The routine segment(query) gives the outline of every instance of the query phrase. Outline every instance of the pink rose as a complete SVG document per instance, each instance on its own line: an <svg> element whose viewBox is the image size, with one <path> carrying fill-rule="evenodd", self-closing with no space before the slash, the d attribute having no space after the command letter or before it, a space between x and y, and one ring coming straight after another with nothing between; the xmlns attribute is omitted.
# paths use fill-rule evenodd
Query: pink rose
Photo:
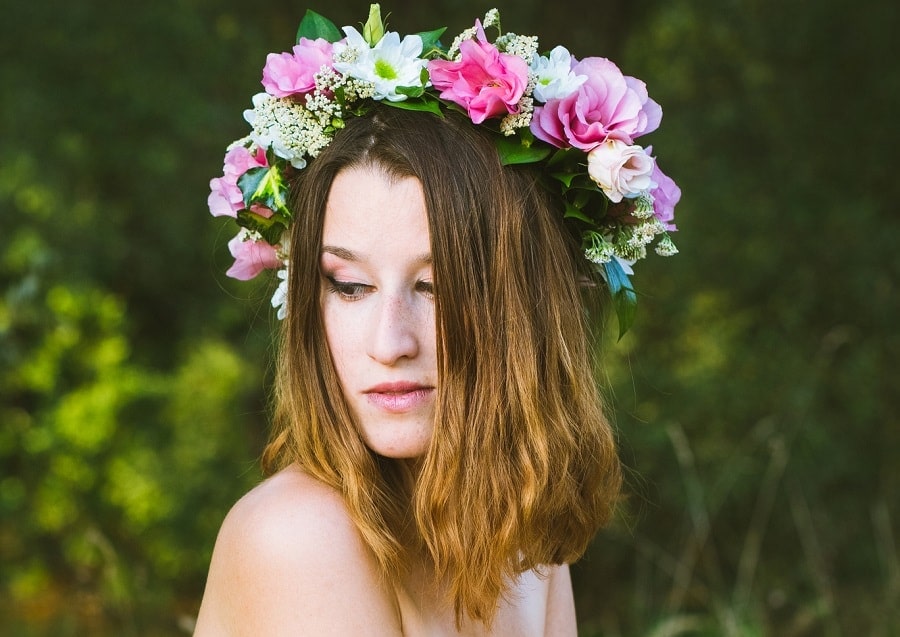
<svg viewBox="0 0 900 637"><path fill-rule="evenodd" d="M519 57L501 52L493 45L486 41L479 25L479 38L467 40L460 44L460 61L432 60L427 64L432 85L441 91L440 97L456 103L465 108L473 123L479 124L491 116L519 112L518 103L526 88L528 77L528 64Z"/></svg>
<svg viewBox="0 0 900 637"><path fill-rule="evenodd" d="M663 225L667 231L676 231L678 227L673 223L674 217L674 210L681 197L681 191L674 181L660 170L657 162L655 160L653 173L650 178L657 186L650 191L654 199L654 215ZM648 155L651 151L652 147L647 149Z"/></svg>
<svg viewBox="0 0 900 637"><path fill-rule="evenodd" d="M263 73L262 83L267 93L276 97L285 97L290 95L310 93L315 87L314 75L320 71L322 66L332 67L332 44L321 38L313 40L301 37L299 43L293 47L292 53L268 54Z"/></svg>
<svg viewBox="0 0 900 637"><path fill-rule="evenodd" d="M228 244L229 250L235 259L234 263L226 272L227 276L240 280L248 280L254 278L262 271L266 269L277 269L283 267L282 261L278 258L275 248L262 239L256 240L249 238L247 231L243 228Z"/></svg>
<svg viewBox="0 0 900 637"><path fill-rule="evenodd" d="M598 145L588 153L588 172L590 177L603 191L612 203L618 203L625 197L634 197L651 188L654 168L654 161L640 146L627 144L619 140L609 139L603 143Z"/></svg>
<svg viewBox="0 0 900 637"><path fill-rule="evenodd" d="M227 216L236 217L236 213L245 208L242 192L237 184L238 178L251 168L268 166L265 151L257 148L254 153L242 146L236 146L228 151L225 156L223 177L215 178L210 181L210 194L208 198L208 204L211 214L215 216Z"/></svg>
<svg viewBox="0 0 900 637"><path fill-rule="evenodd" d="M586 76L587 80L577 90L564 98L551 100L535 109L530 129L536 137L559 148L574 147L587 151L608 139L616 139L630 145L636 137L654 130L658 127L662 114L660 106L648 96L645 84L635 78L623 75L614 63L604 58L590 57L579 62L572 67L572 74Z"/></svg>

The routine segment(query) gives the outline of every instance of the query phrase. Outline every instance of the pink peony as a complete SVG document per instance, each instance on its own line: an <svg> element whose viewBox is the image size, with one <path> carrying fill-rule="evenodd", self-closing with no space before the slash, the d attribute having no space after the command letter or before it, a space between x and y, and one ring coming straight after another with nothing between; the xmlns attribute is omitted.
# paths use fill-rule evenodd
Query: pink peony
<svg viewBox="0 0 900 637"><path fill-rule="evenodd" d="M254 153L242 146L236 146L226 153L223 173L223 177L215 178L210 181L210 194L208 198L208 204L211 214L215 216L227 216L236 217L236 213L245 208L242 192L237 184L238 178L251 168L268 166L265 151L257 148Z"/></svg>
<svg viewBox="0 0 900 637"><path fill-rule="evenodd" d="M227 270L226 275L239 280L248 280L254 278L262 271L266 269L277 269L283 267L282 261L278 258L275 248L263 240L255 240L249 237L243 228L228 244L229 250L235 259L234 264Z"/></svg>
<svg viewBox="0 0 900 637"><path fill-rule="evenodd" d="M536 107L530 128L535 137L560 148L573 147L588 151L608 139L616 139L630 145L636 137L655 130L660 123L662 112L660 106L648 96L645 84L635 78L623 75L614 63L604 58L591 57L582 60L573 66L572 74L587 76L587 80L576 91L564 98L551 100L542 106Z"/></svg>
<svg viewBox="0 0 900 637"><path fill-rule="evenodd" d="M656 160L651 178L657 186L651 190L654 200L654 215L668 231L676 231L678 227L673 223L674 217L674 210L681 197L681 190L674 181L660 170ZM652 147L647 149L648 155L651 151Z"/></svg>
<svg viewBox="0 0 900 637"><path fill-rule="evenodd" d="M321 38L313 40L301 37L299 43L293 47L292 53L269 53L263 72L262 83L267 93L279 98L293 95L310 93L315 87L314 75L321 70L322 66L332 67L332 44Z"/></svg>
<svg viewBox="0 0 900 637"><path fill-rule="evenodd" d="M526 88L529 70L528 65L524 60L516 56L500 52L496 47L485 40L479 27L479 39L463 41L460 45L460 61L432 60L427 64L432 85L441 91L440 97L451 101L465 108L473 123L479 124L491 116L518 112L518 103Z"/></svg>

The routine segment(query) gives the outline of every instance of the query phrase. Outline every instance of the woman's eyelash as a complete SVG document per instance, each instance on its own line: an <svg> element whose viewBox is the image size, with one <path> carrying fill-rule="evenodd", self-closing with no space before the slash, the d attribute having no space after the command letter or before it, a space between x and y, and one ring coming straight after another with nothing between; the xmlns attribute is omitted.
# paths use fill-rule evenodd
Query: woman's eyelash
<svg viewBox="0 0 900 637"><path fill-rule="evenodd" d="M369 286L364 284L352 282L340 281L330 276L325 276L329 284L329 291L347 299L356 299L361 298Z"/></svg>
<svg viewBox="0 0 900 637"><path fill-rule="evenodd" d="M367 284L338 280L331 276L326 275L325 278L328 283L328 291L348 300L355 300L361 298L373 287ZM429 281L420 281L416 283L416 290L432 298L434 294L433 283Z"/></svg>
<svg viewBox="0 0 900 637"><path fill-rule="evenodd" d="M424 293L430 297L433 297L434 293L433 283L429 281L420 281L416 286L418 290Z"/></svg>

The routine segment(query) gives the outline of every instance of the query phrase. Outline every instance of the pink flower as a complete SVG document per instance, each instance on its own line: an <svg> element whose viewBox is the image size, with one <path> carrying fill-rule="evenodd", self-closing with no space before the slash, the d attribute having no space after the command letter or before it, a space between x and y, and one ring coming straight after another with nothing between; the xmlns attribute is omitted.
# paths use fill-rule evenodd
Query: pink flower
<svg viewBox="0 0 900 637"><path fill-rule="evenodd" d="M590 177L603 191L612 203L618 203L625 197L634 197L649 189L652 183L652 176L655 162L645 152L643 148L637 145L628 145L618 140L609 139L603 143L598 145L588 153L588 172Z"/></svg>
<svg viewBox="0 0 900 637"><path fill-rule="evenodd" d="M242 146L236 146L226 153L223 173L223 177L215 178L210 181L210 194L208 198L208 204L211 214L215 216L227 216L236 217L236 213L245 208L242 192L237 184L238 178L251 168L268 166L265 151L257 148L254 153Z"/></svg>
<svg viewBox="0 0 900 637"><path fill-rule="evenodd" d="M239 280L248 280L254 278L262 271L266 269L277 269L283 267L282 261L278 258L275 248L261 239L254 240L244 228L228 243L229 250L235 259L234 264L227 270L226 275Z"/></svg>
<svg viewBox="0 0 900 637"><path fill-rule="evenodd" d="M674 210L681 197L681 191L674 181L659 169L658 162L654 160L654 170L651 176L652 180L657 186L650 191L654 199L654 215L663 225L667 231L676 231L678 227L673 223L674 217ZM647 151L648 155L652 151L652 147L648 147Z"/></svg>
<svg viewBox="0 0 900 637"><path fill-rule="evenodd" d="M530 129L537 138L560 148L573 147L588 151L608 139L616 139L630 145L636 137L655 130L660 123L662 112L660 106L648 96L645 84L635 78L623 75L614 63L604 58L590 57L579 62L572 67L572 74L587 76L587 80L577 90L564 98L551 100L542 106L536 106Z"/></svg>
<svg viewBox="0 0 900 637"><path fill-rule="evenodd" d="M332 67L332 44L321 38L313 40L301 37L299 43L293 47L292 53L269 53L263 72L262 83L267 93L276 97L285 97L290 95L310 93L315 87L314 75L320 71L322 66Z"/></svg>
<svg viewBox="0 0 900 637"><path fill-rule="evenodd" d="M460 44L460 61L431 60L428 66L431 81L434 87L441 91L440 97L456 103L465 108L473 123L479 124L491 116L519 112L518 103L526 88L528 77L528 63L516 56L500 52L496 47L485 40L479 24L479 38L467 40Z"/></svg>

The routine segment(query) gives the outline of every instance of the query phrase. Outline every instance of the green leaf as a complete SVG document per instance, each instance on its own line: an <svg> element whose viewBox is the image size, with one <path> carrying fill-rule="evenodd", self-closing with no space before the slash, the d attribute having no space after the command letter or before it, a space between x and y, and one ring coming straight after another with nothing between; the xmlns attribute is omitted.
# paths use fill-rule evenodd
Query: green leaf
<svg viewBox="0 0 900 637"><path fill-rule="evenodd" d="M572 202L577 208L582 209L588 204L590 197L590 193L585 191L580 190L575 193L574 201Z"/></svg>
<svg viewBox="0 0 900 637"><path fill-rule="evenodd" d="M594 224L593 220L589 217L581 210L568 202L565 202L564 218L574 218L589 224Z"/></svg>
<svg viewBox="0 0 900 637"><path fill-rule="evenodd" d="M409 87L398 87L395 89L397 93L413 98L417 98L422 96L424 94L425 90L423 86L413 86Z"/></svg>
<svg viewBox="0 0 900 637"><path fill-rule="evenodd" d="M612 259L604 264L601 273L606 281L616 310L619 328L619 341L633 324L636 313L637 298L628 276L616 259Z"/></svg>
<svg viewBox="0 0 900 637"><path fill-rule="evenodd" d="M249 207L253 200L254 195L269 169L265 167L256 167L248 170L237 179L237 184L241 191L243 196L244 205Z"/></svg>
<svg viewBox="0 0 900 637"><path fill-rule="evenodd" d="M561 163L568 162L576 164L585 157L585 154L581 151L577 149L558 149L553 154L548 161L548 166L555 166ZM566 172L576 172L572 166L566 168Z"/></svg>
<svg viewBox="0 0 900 637"><path fill-rule="evenodd" d="M308 9L305 14L298 28L296 39L299 44L301 36L310 39L315 39L322 38L329 42L334 43L341 39L343 35L336 25L328 19L314 11Z"/></svg>
<svg viewBox="0 0 900 637"><path fill-rule="evenodd" d="M538 146L523 144L521 140L515 137L496 137L495 142L502 165L508 165L534 163L543 160L551 153L551 149L544 146Z"/></svg>
<svg viewBox="0 0 900 637"><path fill-rule="evenodd" d="M252 231L258 232L266 242L273 246L280 243L281 237L286 227L284 219L277 215L267 218L247 209L237 212L237 221L239 225Z"/></svg>
<svg viewBox="0 0 900 637"><path fill-rule="evenodd" d="M435 100L428 100L414 99L416 100L396 101L396 102L385 100L381 102L382 104L405 110L425 112L430 112L438 116L443 117L443 113L441 111L439 102Z"/></svg>
<svg viewBox="0 0 900 637"><path fill-rule="evenodd" d="M555 172L551 173L551 177L559 181L565 185L567 189L571 188L572 182L576 175L574 173L566 172Z"/></svg>
<svg viewBox="0 0 900 637"><path fill-rule="evenodd" d="M289 220L292 215L286 204L288 189L277 165L272 166L252 168L238 178L237 184L243 195L245 206L250 207L253 203L258 203L283 216Z"/></svg>
<svg viewBox="0 0 900 637"><path fill-rule="evenodd" d="M434 49L439 49L439 39L446 30L446 26L435 30L417 33L422 38L423 46L423 57L429 53Z"/></svg>

